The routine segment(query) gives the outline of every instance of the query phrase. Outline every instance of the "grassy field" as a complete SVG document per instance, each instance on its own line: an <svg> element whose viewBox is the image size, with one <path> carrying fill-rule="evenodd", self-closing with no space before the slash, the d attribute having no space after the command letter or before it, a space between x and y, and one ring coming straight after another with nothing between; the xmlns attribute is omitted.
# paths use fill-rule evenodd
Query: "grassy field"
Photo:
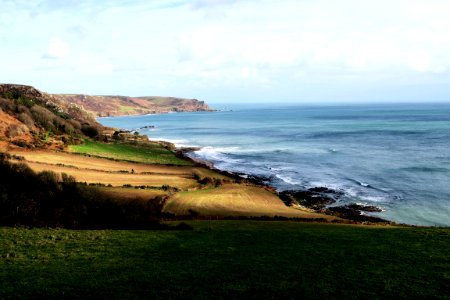
<svg viewBox="0 0 450 300"><path fill-rule="evenodd" d="M189 223L194 227L194 231L79 231L40 229L0 228L0 298L112 298L116 299L135 298L188 298L192 299L213 298L243 298L264 299L275 298L334 299L383 299L387 298L406 299L450 299L450 229L351 226L345 225L309 224L290 222L228 221L198 221Z"/></svg>
<svg viewBox="0 0 450 300"><path fill-rule="evenodd" d="M85 143L80 145L75 145L69 146L70 151L77 153L85 154L120 160L122 160L142 163L161 164L176 165L187 166L193 166L192 162L178 158L174 153L157 143L150 143L145 146L136 146L128 144L106 144L88 140L85 140Z"/></svg>
<svg viewBox="0 0 450 300"><path fill-rule="evenodd" d="M231 178L207 168L199 166L187 166L152 164L107 159L96 156L88 156L71 153L46 151L15 151L11 154L24 157L24 161L36 172L51 170L57 173L65 173L74 176L78 182L99 183L116 187L108 192L127 198L143 197L148 198L169 193L160 190L152 189L147 191L131 189L116 189L124 185L158 187L168 186L177 188L182 191L174 195L167 201L164 211L180 215L189 215L192 210L203 216L229 216L233 217L244 216L276 216L306 218L322 218L332 221L334 217L296 209L285 206L281 200L272 192L260 187L248 184L241 184L231 183ZM214 179L225 180L229 182L215 188L213 183L203 187L194 177L201 179L207 177ZM113 153L120 152L123 145L119 144L106 145Z"/></svg>
<svg viewBox="0 0 450 300"><path fill-rule="evenodd" d="M279 216L303 218L323 218L329 221L338 218L317 213L307 210L299 210L291 207L287 207L274 193L263 188L251 185L241 184L225 184L219 187L201 190L181 192L169 199L164 208L164 211L180 215L188 215L190 209L204 216Z"/></svg>
<svg viewBox="0 0 450 300"><path fill-rule="evenodd" d="M126 184L130 184L134 186L150 186L159 187L167 185L181 189L185 189L199 187L197 181L193 179L193 172L210 172L210 170L199 167L179 166L152 164L134 163L122 161L117 161L62 152L40 151L15 151L13 154L24 157L26 162L34 171L38 172L46 170L51 170L58 173L64 173L72 175L80 182L110 184L114 186L122 186Z"/></svg>

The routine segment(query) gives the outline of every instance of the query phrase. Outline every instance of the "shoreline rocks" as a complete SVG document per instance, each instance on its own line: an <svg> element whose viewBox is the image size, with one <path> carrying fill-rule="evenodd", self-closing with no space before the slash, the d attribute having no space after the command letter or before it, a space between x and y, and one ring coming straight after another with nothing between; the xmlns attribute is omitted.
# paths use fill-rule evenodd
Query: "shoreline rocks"
<svg viewBox="0 0 450 300"><path fill-rule="evenodd" d="M328 207L324 212L328 214L337 216L346 219L363 222L384 223L389 222L389 221L381 218L369 215L364 214L364 212L379 212L383 211L379 208L374 206L365 206L357 204L351 204L347 205L332 207Z"/></svg>
<svg viewBox="0 0 450 300"><path fill-rule="evenodd" d="M331 189L326 187L314 187L306 189L296 190L289 190L277 192L275 188L269 184L272 178L242 173L235 173L218 169L214 167L213 163L205 160L195 159L187 155L190 152L198 151L202 147L184 147L173 149L177 154L198 164L233 178L237 181L244 180L253 184L263 186L270 189L279 195L280 199L288 206L294 206L308 208L320 213L336 216L348 220L358 222L383 223L390 223L390 221L377 217L365 214L364 212L379 212L383 211L379 207L354 203L339 206L329 207L339 201L342 196L344 196L344 191Z"/></svg>
<svg viewBox="0 0 450 300"><path fill-rule="evenodd" d="M318 211L324 209L328 205L335 203L344 193L343 191L339 191L330 189L325 187L315 187L304 190L290 190L284 191L279 193L280 198L284 201L286 205L290 206L294 205L298 205L313 209Z"/></svg>

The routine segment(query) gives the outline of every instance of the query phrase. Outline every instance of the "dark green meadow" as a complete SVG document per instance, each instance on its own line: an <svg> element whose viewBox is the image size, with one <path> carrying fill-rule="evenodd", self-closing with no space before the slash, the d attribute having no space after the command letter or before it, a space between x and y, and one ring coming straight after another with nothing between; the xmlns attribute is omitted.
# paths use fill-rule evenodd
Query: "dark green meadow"
<svg viewBox="0 0 450 300"><path fill-rule="evenodd" d="M188 223L195 229L188 231L125 231L121 230L83 231L51 229L0 228L0 299L5 298L111 298L118 299L141 298L227 298L299 298L342 299L361 298L372 299L401 298L405 299L422 298L450 299L450 229L403 227L378 227L267 221L196 221Z"/></svg>
<svg viewBox="0 0 450 300"><path fill-rule="evenodd" d="M83 144L69 146L69 149L73 152L83 154L96 156L113 159L124 161L152 164L161 164L185 166L191 166L194 164L190 161L177 157L172 151L165 148L160 144L156 142L149 142L146 144L135 145L124 143L121 144L117 143L106 144L86 139Z"/></svg>

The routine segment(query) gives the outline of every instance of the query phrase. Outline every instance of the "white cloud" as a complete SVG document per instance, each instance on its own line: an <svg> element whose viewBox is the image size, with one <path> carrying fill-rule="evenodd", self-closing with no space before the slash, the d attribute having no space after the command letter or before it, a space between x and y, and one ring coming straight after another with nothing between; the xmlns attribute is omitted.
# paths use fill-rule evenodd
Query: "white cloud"
<svg viewBox="0 0 450 300"><path fill-rule="evenodd" d="M116 0L105 2L95 2L84 0L55 4L50 0L26 1L9 1L0 12L0 42L0 63L6 75L17 71L17 62L23 62L18 77L29 69L43 71L56 87L69 72L74 85L86 84L85 75L96 76L98 86L122 88L124 94L146 94L144 89L155 88L157 94L170 94L181 86L193 96L200 91L208 90L212 93L224 86L229 91L255 90L259 87L277 92L297 94L299 86L307 87L310 82L327 88L330 82L352 85L356 80L360 86L376 83L390 85L397 78L413 84L427 80L434 82L450 81L450 23L450 4L443 0L313 0L260 0L233 0L159 1ZM125 78L133 78L132 84L123 84ZM0 79L7 82L7 76L3 75Z"/></svg>
<svg viewBox="0 0 450 300"><path fill-rule="evenodd" d="M57 59L64 58L68 56L70 52L70 49L69 44L62 40L58 38L52 38L49 43L47 50L47 51L44 56L46 58Z"/></svg>

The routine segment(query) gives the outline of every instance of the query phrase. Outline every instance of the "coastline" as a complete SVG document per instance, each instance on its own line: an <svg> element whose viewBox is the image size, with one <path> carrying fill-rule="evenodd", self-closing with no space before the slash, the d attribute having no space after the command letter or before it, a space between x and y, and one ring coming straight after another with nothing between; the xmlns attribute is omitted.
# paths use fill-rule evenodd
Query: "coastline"
<svg viewBox="0 0 450 300"><path fill-rule="evenodd" d="M303 209L310 209L320 214L334 216L358 224L373 224L396 225L415 226L407 224L398 224L393 221L366 214L369 212L379 212L382 210L375 206L366 206L355 203L344 205L329 207L326 205L336 203L338 199L330 195L339 195L343 192L323 187L318 187L307 189L300 189L280 192L273 186L267 183L267 179L256 175L241 173L234 173L229 171L216 168L212 162L204 159L194 158L187 154L203 149L200 147L177 147L174 143L162 140L149 140L149 141L161 143L167 147L181 158L189 160L198 165L232 178L238 181L247 182L264 188L276 193L280 200L284 202L286 206L297 207ZM296 198L294 194L299 194L303 199Z"/></svg>
<svg viewBox="0 0 450 300"><path fill-rule="evenodd" d="M235 182L244 183L246 182L266 189L276 194L281 201L288 207L297 208L301 210L308 210L313 211L319 214L340 218L340 219L359 224L398 224L390 220L371 215L370 213L382 212L381 208L369 205L362 205L356 202L334 206L329 206L332 204L339 204L338 200L343 193L341 190L336 190L323 186L301 189L290 190L281 192L274 186L270 183L270 178L241 172L238 173L217 168L214 163L206 159L202 159L193 157L189 154L200 150L205 147L191 146L178 146L173 142L157 139L151 139L147 136L144 137L150 142L157 142L173 152L182 159L188 160L199 166L206 168L223 175L232 178ZM152 125L131 129L119 129L129 132L138 132L142 129L155 127ZM130 117L130 115L123 115L121 116L111 116L105 118ZM150 114L139 114L133 116L144 116ZM401 225L411 226L403 223ZM159 113L161 115L167 113Z"/></svg>

